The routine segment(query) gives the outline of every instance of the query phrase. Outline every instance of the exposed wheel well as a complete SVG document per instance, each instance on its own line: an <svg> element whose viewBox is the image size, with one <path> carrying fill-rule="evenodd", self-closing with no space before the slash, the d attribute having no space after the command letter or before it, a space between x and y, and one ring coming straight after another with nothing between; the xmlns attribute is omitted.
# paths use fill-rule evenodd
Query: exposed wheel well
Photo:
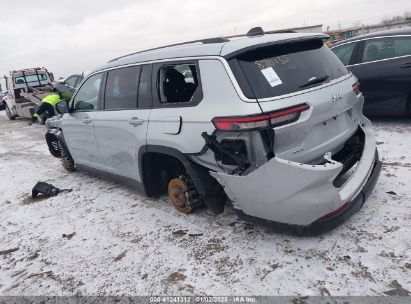
<svg viewBox="0 0 411 304"><path fill-rule="evenodd" d="M143 182L145 191L148 196L153 196L166 193L169 181L173 178L187 174L193 182L196 189L209 209L218 214L224 210L225 202L227 198L223 188L209 173L208 169L192 161L179 151L168 147L150 145L141 150L139 155L140 172Z"/></svg>
<svg viewBox="0 0 411 304"><path fill-rule="evenodd" d="M182 162L173 156L161 153L153 152L148 152L143 155L142 164L142 168L144 184L146 190L147 196L154 196L162 194L167 192L168 182L172 179L178 176L186 173L186 169Z"/></svg>

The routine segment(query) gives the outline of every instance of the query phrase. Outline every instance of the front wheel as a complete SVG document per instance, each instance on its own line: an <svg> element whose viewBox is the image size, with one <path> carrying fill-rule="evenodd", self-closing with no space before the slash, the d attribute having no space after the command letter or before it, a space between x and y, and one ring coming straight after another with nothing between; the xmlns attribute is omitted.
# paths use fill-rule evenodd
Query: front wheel
<svg viewBox="0 0 411 304"><path fill-rule="evenodd" d="M15 120L16 117L13 115L12 114L7 104L6 104L5 108L6 110L6 114L9 120Z"/></svg>
<svg viewBox="0 0 411 304"><path fill-rule="evenodd" d="M65 149L61 149L61 156L62 164L64 168L65 169L70 172L75 171L75 165L74 161L70 155L63 150Z"/></svg>

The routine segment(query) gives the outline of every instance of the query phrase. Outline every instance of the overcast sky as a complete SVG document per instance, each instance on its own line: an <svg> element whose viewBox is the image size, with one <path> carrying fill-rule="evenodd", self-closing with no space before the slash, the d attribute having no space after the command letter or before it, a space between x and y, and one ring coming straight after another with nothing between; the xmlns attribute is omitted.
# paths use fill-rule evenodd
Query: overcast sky
<svg viewBox="0 0 411 304"><path fill-rule="evenodd" d="M323 24L325 31L328 25L332 29L338 28L339 21L342 27L347 27L358 21L367 24L377 23L385 17L404 14L405 11L411 11L411 0L298 0L294 1L248 0L153 0L149 1L133 0L43 0L39 1L25 0L0 0L0 75L9 74L9 70L37 66L45 66L58 77L90 70L114 57L143 49L186 40L244 33L251 27L260 26L267 30L286 28L306 25Z"/></svg>

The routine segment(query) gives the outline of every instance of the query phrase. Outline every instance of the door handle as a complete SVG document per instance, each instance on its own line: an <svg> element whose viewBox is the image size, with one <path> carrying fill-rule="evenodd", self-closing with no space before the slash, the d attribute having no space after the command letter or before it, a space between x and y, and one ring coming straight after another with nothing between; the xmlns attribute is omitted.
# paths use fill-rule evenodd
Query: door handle
<svg viewBox="0 0 411 304"><path fill-rule="evenodd" d="M142 119L137 118L139 117L132 117L129 121L128 123L131 125L135 126L142 125L144 122L144 120Z"/></svg>
<svg viewBox="0 0 411 304"><path fill-rule="evenodd" d="M411 62L407 62L409 63L406 63L399 68L411 68Z"/></svg>
<svg viewBox="0 0 411 304"><path fill-rule="evenodd" d="M93 120L90 118L86 118L82 120L84 124L88 124L92 123Z"/></svg>

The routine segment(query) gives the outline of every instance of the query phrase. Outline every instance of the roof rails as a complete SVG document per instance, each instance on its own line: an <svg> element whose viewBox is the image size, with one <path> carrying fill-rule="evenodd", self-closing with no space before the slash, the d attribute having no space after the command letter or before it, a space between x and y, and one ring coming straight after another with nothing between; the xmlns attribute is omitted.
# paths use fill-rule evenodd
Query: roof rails
<svg viewBox="0 0 411 304"><path fill-rule="evenodd" d="M246 34L240 34L228 36L225 38L235 38L249 36L247 37L259 36L267 34L294 33L296 33L296 31L288 29L280 30L265 31L261 28L263 27L253 27L255 28L251 28Z"/></svg>
<svg viewBox="0 0 411 304"><path fill-rule="evenodd" d="M275 30L266 32L267 34L282 33L297 33L296 31L292 30L284 29L286 30Z"/></svg>
<svg viewBox="0 0 411 304"><path fill-rule="evenodd" d="M210 38L185 42L167 45L159 47L149 49L137 52L132 53L115 58L109 61L109 62L113 62L126 57L142 53L161 49L171 47L183 45L197 43L209 44L218 43L222 43L230 41L227 38L223 37L216 37L214 38Z"/></svg>

